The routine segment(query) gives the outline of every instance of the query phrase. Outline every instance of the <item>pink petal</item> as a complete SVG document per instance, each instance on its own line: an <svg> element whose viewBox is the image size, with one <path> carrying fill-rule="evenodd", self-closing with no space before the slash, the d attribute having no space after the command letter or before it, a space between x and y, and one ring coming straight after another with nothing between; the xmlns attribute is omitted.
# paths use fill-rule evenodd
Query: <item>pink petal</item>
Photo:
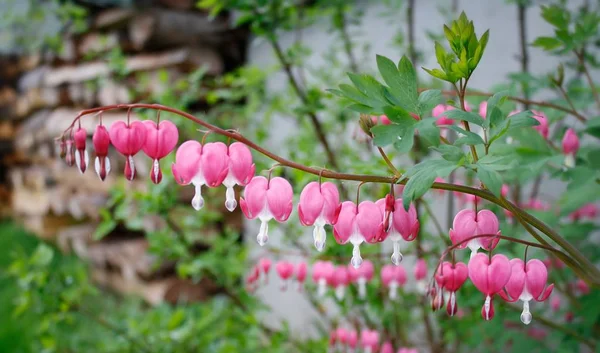
<svg viewBox="0 0 600 353"><path fill-rule="evenodd" d="M180 145L176 153L175 162L172 167L173 174L177 183L184 185L188 185L198 173L200 165L201 152L202 146L198 141L190 140Z"/></svg>
<svg viewBox="0 0 600 353"><path fill-rule="evenodd" d="M146 129L146 140L143 149L144 153L153 159L161 159L168 155L173 150L177 144L179 136L177 127L171 121L165 120L161 121L158 126L153 120L146 120L142 122Z"/></svg>
<svg viewBox="0 0 600 353"><path fill-rule="evenodd" d="M114 147L122 154L126 156L132 156L138 153L142 148L146 139L146 128L141 122L137 121L131 122L128 127L123 121L117 121L111 125L110 132L109 130L110 139Z"/></svg>
<svg viewBox="0 0 600 353"><path fill-rule="evenodd" d="M248 219L254 219L262 212L266 204L267 198L267 179L262 176L255 176L246 186L244 190L244 198L240 199L240 205L244 213Z"/></svg>
<svg viewBox="0 0 600 353"><path fill-rule="evenodd" d="M254 175L255 171L255 165L253 164L253 160L251 152L245 144L239 142L235 142L228 146L229 164L229 173L232 174L238 184L243 186L249 182Z"/></svg>
<svg viewBox="0 0 600 353"><path fill-rule="evenodd" d="M291 185L286 179L279 177L275 177L270 180L267 192L267 201L270 212L277 221L282 222L286 221L289 217L293 208L293 191Z"/></svg>
<svg viewBox="0 0 600 353"><path fill-rule="evenodd" d="M482 253L478 253L471 258L468 264L468 274L470 279L476 288L482 293L487 294L491 292L490 287L488 281L488 270L489 262L488 255Z"/></svg>
<svg viewBox="0 0 600 353"><path fill-rule="evenodd" d="M214 187L219 186L223 181L227 175L229 166L229 162L227 154L227 147L223 142L206 143L202 148L202 154L200 166L200 169L208 187Z"/></svg>
<svg viewBox="0 0 600 353"><path fill-rule="evenodd" d="M334 183L326 182L321 184L321 193L323 197L325 202L323 208L323 215L328 223L329 224L334 224L337 217L336 213L338 209L340 204L339 197L339 193L337 187Z"/></svg>
<svg viewBox="0 0 600 353"><path fill-rule="evenodd" d="M488 277L490 294L496 293L502 290L502 289L506 284L509 280L511 275L511 267L510 263L508 259L505 255L499 254L495 254L492 258L488 271Z"/></svg>
<svg viewBox="0 0 600 353"><path fill-rule="evenodd" d="M525 288L526 274L524 270L524 262L520 259L510 259L511 269L511 274L510 278L505 287L507 292L509 296L515 300L520 297Z"/></svg>
<svg viewBox="0 0 600 353"><path fill-rule="evenodd" d="M357 208L353 201L346 201L341 204L341 207L337 221L334 226L334 236L338 244L344 244L348 242L351 236L356 230L356 214Z"/></svg>
<svg viewBox="0 0 600 353"><path fill-rule="evenodd" d="M313 225L315 221L322 213L325 200L322 195L320 186L318 182L311 182L305 186L301 193L298 207L300 222L307 227Z"/></svg>
<svg viewBox="0 0 600 353"><path fill-rule="evenodd" d="M364 201L359 204L358 211L356 218L356 223L360 232L368 243L374 243L379 241L383 234L383 215L379 207L374 202L368 201Z"/></svg>
<svg viewBox="0 0 600 353"><path fill-rule="evenodd" d="M539 298L542 294L547 283L548 276L547 269L543 262L537 259L532 259L527 262L526 267L526 280L527 288L530 294L535 298Z"/></svg>

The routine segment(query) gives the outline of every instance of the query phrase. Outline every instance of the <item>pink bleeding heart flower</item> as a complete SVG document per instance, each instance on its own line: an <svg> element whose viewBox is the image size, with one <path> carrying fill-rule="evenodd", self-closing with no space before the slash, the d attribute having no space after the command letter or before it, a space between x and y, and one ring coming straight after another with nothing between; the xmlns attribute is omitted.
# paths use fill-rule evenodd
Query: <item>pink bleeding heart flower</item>
<svg viewBox="0 0 600 353"><path fill-rule="evenodd" d="M261 258L258 263L258 269L260 270L260 274L262 274L263 280L263 281L266 285L268 282L268 275L270 271L271 265L272 264L270 259L266 258Z"/></svg>
<svg viewBox="0 0 600 353"><path fill-rule="evenodd" d="M390 119L385 115L381 115L380 117L379 115L379 120L382 125L390 125L391 123Z"/></svg>
<svg viewBox="0 0 600 353"><path fill-rule="evenodd" d="M469 209L463 209L454 217L453 226L449 233L451 241L455 245L460 244L457 248L462 249L468 247L472 250L471 257L476 254L478 249L481 248L488 250L494 249L499 240L498 238L488 237L475 238L467 241L471 237L479 235L492 234L500 235L499 222L495 214L488 210L482 210L477 213Z"/></svg>
<svg viewBox="0 0 600 353"><path fill-rule="evenodd" d="M392 345L389 341L387 341L383 343L381 348L380 353L394 353L394 349Z"/></svg>
<svg viewBox="0 0 600 353"><path fill-rule="evenodd" d="M318 261L313 264L312 273L312 278L313 282L317 284L317 292L319 297L324 296L327 290L327 284L332 282L333 275L335 271L335 266L331 262L327 261Z"/></svg>
<svg viewBox="0 0 600 353"><path fill-rule="evenodd" d="M366 286L367 282L371 281L374 275L374 267L372 262L368 260L364 260L361 265L357 268L351 265L348 266L348 270L350 275L350 280L353 282L358 284L358 290L359 298L364 299L366 296Z"/></svg>
<svg viewBox="0 0 600 353"><path fill-rule="evenodd" d="M296 267L294 273L295 278L298 283L298 290L301 291L307 275L307 266L306 262L302 261Z"/></svg>
<svg viewBox="0 0 600 353"><path fill-rule="evenodd" d="M510 279L505 286L506 292L499 292L499 294L505 301L514 302L518 300L523 301L523 311L520 318L524 324L529 324L532 319L532 315L529 309L529 301L534 300L540 302L546 300L552 292L554 285L546 286L548 276L547 269L543 262L537 259L530 260L525 264L523 260L519 259L510 259L511 271Z"/></svg>
<svg viewBox="0 0 600 353"><path fill-rule="evenodd" d="M568 167L575 167L575 156L580 146L579 138L573 129L569 128L565 133L562 142L562 146L563 152L565 156L565 165Z"/></svg>
<svg viewBox="0 0 600 353"><path fill-rule="evenodd" d="M420 227L415 207L411 204L408 211L405 210L403 206L403 201L400 197L393 202L392 196L388 194L385 199L381 199L376 202L384 215L384 219L390 219L389 226L386 230L387 237L393 242L393 253L391 257L392 264L399 265L401 262L403 257L400 251L400 242L403 238L406 241L413 241L419 233L419 229Z"/></svg>
<svg viewBox="0 0 600 353"><path fill-rule="evenodd" d="M87 131L83 128L79 127L74 135L74 140L75 148L77 152L75 157L75 161L79 171L83 174L86 170L89 163L89 157L88 153L86 149Z"/></svg>
<svg viewBox="0 0 600 353"><path fill-rule="evenodd" d="M488 102L486 101L482 101L479 106L479 115L483 118L485 119L487 115L487 106Z"/></svg>
<svg viewBox="0 0 600 353"><path fill-rule="evenodd" d="M226 177L223 181L223 184L226 188L226 197L225 206L231 213L237 206L237 202L235 198L234 185L246 186L254 176L255 172L255 163L254 165L251 152L245 144L239 142L235 142L228 146L228 151L227 149L229 163L228 172Z"/></svg>
<svg viewBox="0 0 600 353"><path fill-rule="evenodd" d="M352 330L348 331L347 332L347 345L350 349L352 352L357 347L358 343L358 335L356 331Z"/></svg>
<svg viewBox="0 0 600 353"><path fill-rule="evenodd" d="M165 157L174 150L177 144L179 136L177 127L171 121L165 120L161 121L158 125L156 122L149 120L145 120L143 123L146 129L146 139L142 149L146 155L150 157L153 161L150 173L150 178L154 184L158 184L162 179L162 173L160 167L159 160Z"/></svg>
<svg viewBox="0 0 600 353"><path fill-rule="evenodd" d="M358 269L363 261L360 255L360 244L364 242L373 243L383 240L385 233L383 229L383 215L378 205L370 201L362 201L357 208L355 203L350 201L346 201L342 203L336 224L334 226L334 236L338 244L345 244L349 242L353 244L353 255L351 261L352 266Z"/></svg>
<svg viewBox="0 0 600 353"><path fill-rule="evenodd" d="M569 218L573 221L577 221L582 219L587 218L591 220L595 219L598 215L598 207L594 204L590 203L583 206L569 215Z"/></svg>
<svg viewBox="0 0 600 353"><path fill-rule="evenodd" d="M106 127L102 125L98 125L96 128L92 137L93 146L96 153L95 164L95 169L97 174L103 182L111 169L110 161L108 157L108 152L110 144L110 135Z"/></svg>
<svg viewBox="0 0 600 353"><path fill-rule="evenodd" d="M532 127L539 132L544 138L545 139L547 139L549 134L549 124L548 120L546 116L543 112L534 110L532 110L533 116L533 118L537 120L540 124Z"/></svg>
<svg viewBox="0 0 600 353"><path fill-rule="evenodd" d="M176 153L175 162L172 166L172 171L176 181L182 185L193 184L195 188L195 194L192 200L192 205L196 210L200 210L204 205L204 200L202 196L202 186L206 185L211 188L219 186L227 176L229 163L227 152L227 147L223 142L207 143L203 145L196 141L187 141L180 145Z"/></svg>
<svg viewBox="0 0 600 353"><path fill-rule="evenodd" d="M260 275L258 266L254 266L251 270L246 279L246 289L251 293L253 293L257 288L257 283L259 279Z"/></svg>
<svg viewBox="0 0 600 353"><path fill-rule="evenodd" d="M447 304L447 311L448 315L453 316L457 313L456 293L468 278L468 266L461 262L455 264L445 261L438 269L435 280L440 288L450 293L450 295Z"/></svg>
<svg viewBox="0 0 600 353"><path fill-rule="evenodd" d="M285 291L287 289L289 280L292 276L294 272L294 266L292 263L285 261L280 261L277 263L275 268L280 278L281 278L282 282L281 290Z"/></svg>
<svg viewBox="0 0 600 353"><path fill-rule="evenodd" d="M415 264L414 271L414 276L417 281L423 280L426 279L427 275L427 262L423 259L418 259Z"/></svg>
<svg viewBox="0 0 600 353"><path fill-rule="evenodd" d="M143 148L146 140L146 128L142 122L137 121L127 124L122 121L117 121L112 124L109 132L110 136L110 141L117 151L126 157L126 160L124 173L127 179L131 181L135 178L136 172L133 157L135 155Z"/></svg>
<svg viewBox="0 0 600 353"><path fill-rule="evenodd" d="M286 179L279 177L274 177L269 180L262 176L255 176L246 186L244 190L244 198L240 198L240 204L242 211L247 218L251 220L258 217L261 222L260 230L257 236L257 243L262 246L268 241L268 222L273 218L279 222L285 222L289 217L293 208L293 191L291 185Z"/></svg>
<svg viewBox="0 0 600 353"><path fill-rule="evenodd" d="M381 281L383 285L389 288L389 296L390 300L396 300L398 297L398 287L402 286L406 283L407 277L405 269L400 265L388 265L383 266L381 270Z"/></svg>
<svg viewBox="0 0 600 353"><path fill-rule="evenodd" d="M74 143L73 138L70 137L66 139L65 144L65 148L66 152L65 159L66 164L70 167L74 165L76 163L75 160L75 150L73 145Z"/></svg>
<svg viewBox="0 0 600 353"><path fill-rule="evenodd" d="M504 287L508 282L511 276L511 265L507 257L501 254L496 254L490 259L487 254L479 253L469 259L468 268L468 276L477 289L485 295L485 301L481 311L482 317L486 320L491 320L494 315L494 309L492 301L494 295L501 292Z"/></svg>
<svg viewBox="0 0 600 353"><path fill-rule="evenodd" d="M362 330L361 333L361 345L365 353L375 353L379 346L379 333L374 330Z"/></svg>
<svg viewBox="0 0 600 353"><path fill-rule="evenodd" d="M550 301L550 305L553 311L558 311L560 308L561 304L561 300L559 296L554 295L551 299Z"/></svg>
<svg viewBox="0 0 600 353"><path fill-rule="evenodd" d="M350 276L348 270L345 266L337 266L333 274L331 281L331 285L334 287L336 298L341 301L344 297L345 293L345 288L349 285L350 281Z"/></svg>
<svg viewBox="0 0 600 353"><path fill-rule="evenodd" d="M335 333L337 340L338 345L337 346L338 349L342 349L347 343L348 336L348 332L345 328L340 327L335 330Z"/></svg>
<svg viewBox="0 0 600 353"><path fill-rule="evenodd" d="M397 353L418 353L418 350L415 348L410 348L402 347L404 348L400 348Z"/></svg>
<svg viewBox="0 0 600 353"><path fill-rule="evenodd" d="M504 184L503 184L501 188L501 196L506 198L507 197L509 192L509 188L508 185Z"/></svg>
<svg viewBox="0 0 600 353"><path fill-rule="evenodd" d="M321 183L315 182L311 182L305 186L301 193L298 205L298 211L300 222L305 226L314 226L313 233L314 246L318 251L322 251L325 245L326 239L325 225L331 225L335 223L341 209L339 198L339 193L336 185L330 182Z"/></svg>
<svg viewBox="0 0 600 353"><path fill-rule="evenodd" d="M588 284L583 280L582 279L578 279L575 283L575 287L578 292L583 295L586 295L590 293L590 288Z"/></svg>

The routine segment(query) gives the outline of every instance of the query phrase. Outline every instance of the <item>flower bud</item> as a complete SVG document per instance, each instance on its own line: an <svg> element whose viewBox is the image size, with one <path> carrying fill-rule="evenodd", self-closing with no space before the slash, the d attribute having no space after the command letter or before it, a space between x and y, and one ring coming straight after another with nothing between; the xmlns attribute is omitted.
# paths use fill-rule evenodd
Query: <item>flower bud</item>
<svg viewBox="0 0 600 353"><path fill-rule="evenodd" d="M370 116L365 114L361 114L360 117L359 121L359 125L364 132L369 136L372 137L371 128L375 126L375 124Z"/></svg>

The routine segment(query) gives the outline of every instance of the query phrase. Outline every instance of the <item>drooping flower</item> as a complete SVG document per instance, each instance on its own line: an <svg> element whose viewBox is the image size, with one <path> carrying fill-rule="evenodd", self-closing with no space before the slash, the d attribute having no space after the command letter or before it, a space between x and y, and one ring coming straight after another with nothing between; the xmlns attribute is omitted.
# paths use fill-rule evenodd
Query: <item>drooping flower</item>
<svg viewBox="0 0 600 353"><path fill-rule="evenodd" d="M415 348L410 348L402 347L404 348L400 348L397 353L418 353L418 350Z"/></svg>
<svg viewBox="0 0 600 353"><path fill-rule="evenodd" d="M375 243L382 240L385 235L383 228L383 215L379 207L374 203L370 201L363 201L357 207L355 203L350 201L346 201L342 203L336 224L334 226L334 236L338 244L345 244L349 242L353 244L353 255L351 261L352 266L358 269L363 261L360 255L360 244L365 241L369 243Z"/></svg>
<svg viewBox="0 0 600 353"><path fill-rule="evenodd" d="M572 221L577 221L586 218L592 220L594 220L598 215L598 208L595 204L591 203L590 203L583 206L570 214L569 217Z"/></svg>
<svg viewBox="0 0 600 353"><path fill-rule="evenodd" d="M322 251L325 245L326 239L325 225L331 225L335 223L340 210L339 193L336 185L330 182L326 182L321 184L317 182L311 182L305 186L301 193L298 205L298 213L300 222L305 226L314 226L313 233L314 246L318 251Z"/></svg>
<svg viewBox="0 0 600 353"><path fill-rule="evenodd" d="M293 208L293 191L291 185L286 179L279 177L274 177L269 180L262 176L255 176L246 186L244 190L244 198L240 198L240 206L245 216L249 219L254 219L258 217L261 221L260 230L257 236L257 241L262 247L268 240L268 222L273 218L279 222L285 222L289 217Z"/></svg>
<svg viewBox="0 0 600 353"><path fill-rule="evenodd" d="M79 171L83 174L86 170L89 163L89 156L86 147L87 133L86 129L79 127L74 135L74 140L75 148L77 152L75 157L75 161Z"/></svg>
<svg viewBox="0 0 600 353"><path fill-rule="evenodd" d="M193 184L195 188L195 194L192 200L192 205L196 210L200 210L204 205L204 200L202 196L202 186L216 187L220 185L227 175L229 163L227 153L227 147L223 142L207 143L203 145L196 141L187 141L180 145L176 153L175 162L172 166L172 171L176 181L182 185Z"/></svg>
<svg viewBox="0 0 600 353"><path fill-rule="evenodd" d="M535 110L532 110L533 116L533 118L537 120L540 124L532 127L539 132L544 138L545 139L547 139L549 134L549 125L548 120L546 116L543 112Z"/></svg>
<svg viewBox="0 0 600 353"><path fill-rule="evenodd" d="M298 290L302 292L303 285L305 281L307 273L307 266L306 262L302 261L296 267L294 273L295 278L298 283Z"/></svg>
<svg viewBox="0 0 600 353"><path fill-rule="evenodd" d="M117 121L112 124L109 131L110 141L117 151L126 157L126 160L124 173L126 178L131 181L136 177L136 171L133 156L137 154L144 146L146 139L146 129L143 123L139 121L135 121L127 124L122 121Z"/></svg>
<svg viewBox="0 0 600 353"><path fill-rule="evenodd" d="M361 330L361 345L365 353L375 353L379 346L379 333L375 330L367 330Z"/></svg>
<svg viewBox="0 0 600 353"><path fill-rule="evenodd" d="M559 296L556 295L552 296L552 297L550 301L550 305L553 311L555 311L555 312L559 310L561 305L561 300Z"/></svg>
<svg viewBox="0 0 600 353"><path fill-rule="evenodd" d="M359 298L364 299L366 296L366 286L367 282L371 281L374 275L374 267L372 262L368 260L364 260L361 265L357 268L351 265L348 266L348 269L350 276L351 281L359 285L358 286Z"/></svg>
<svg viewBox="0 0 600 353"><path fill-rule="evenodd" d="M74 165L76 163L75 160L75 152L74 145L73 147L74 142L72 138L67 138L65 142L65 148L66 152L65 159L66 164L70 167Z"/></svg>
<svg viewBox="0 0 600 353"><path fill-rule="evenodd" d="M260 275L258 266L254 266L246 278L246 290L251 293L255 292L257 288L257 283L259 279Z"/></svg>
<svg viewBox="0 0 600 353"><path fill-rule="evenodd" d="M436 274L436 281L441 290L449 291L449 297L446 308L448 315L453 316L456 314L458 309L456 301L456 293L468 278L468 268L464 263L460 262L453 264L451 262L445 261L441 265Z"/></svg>
<svg viewBox="0 0 600 353"><path fill-rule="evenodd" d="M270 271L271 265L272 264L270 259L268 258L261 258L258 263L258 268L261 275L262 275L263 281L266 285L268 282L268 276Z"/></svg>
<svg viewBox="0 0 600 353"><path fill-rule="evenodd" d="M427 289L427 271L428 273L427 262L423 259L417 259L413 270L413 274L416 281L416 288L419 293L426 293Z"/></svg>
<svg viewBox="0 0 600 353"><path fill-rule="evenodd" d="M275 268L278 274L282 281L281 290L286 291L288 286L288 283L294 272L294 265L291 263L287 261L278 261Z"/></svg>
<svg viewBox="0 0 600 353"><path fill-rule="evenodd" d="M403 286L406 282L407 278L406 272L403 266L399 265L388 265L383 266L381 270L381 281L383 285L389 288L389 296L390 300L396 300L398 296L397 290L399 286Z"/></svg>
<svg viewBox="0 0 600 353"><path fill-rule="evenodd" d="M403 201L400 197L394 201L389 193L385 199L381 199L377 201L377 205L379 206L384 217L384 225L389 224L389 226L385 229L387 233L387 237L393 242L393 252L391 259L393 264L399 265L403 257L400 251L400 242L402 238L406 241L411 241L415 239L419 232L419 223L415 207L411 204L407 212L403 206Z"/></svg>
<svg viewBox="0 0 600 353"><path fill-rule="evenodd" d="M566 131L562 141L562 146L563 152L565 156L565 165L570 168L575 166L575 156L580 146L579 138L573 129L569 127Z"/></svg>
<svg viewBox="0 0 600 353"><path fill-rule="evenodd" d="M93 144L94 148L96 154L95 163L94 162L96 173L103 182L111 169L111 165L108 156L108 152L110 144L110 135L106 127L102 125L98 125L95 130L92 139Z"/></svg>
<svg viewBox="0 0 600 353"><path fill-rule="evenodd" d="M472 250L471 257L475 256L479 247L488 250L495 248L499 240L498 238L488 237L475 238L467 241L470 237L488 234L496 234L500 235L499 222L495 214L488 210L482 210L477 213L469 209L463 209L454 217L453 226L449 233L451 241L455 245L460 244L457 248L462 249L468 247Z"/></svg>
<svg viewBox="0 0 600 353"><path fill-rule="evenodd" d="M235 197L234 185L246 186L251 180L255 173L255 165L253 161L252 155L249 149L245 144L239 142L235 142L228 146L228 151L227 149L229 163L227 175L223 181L223 184L226 188L226 196L225 207L231 212L238 206Z"/></svg>
<svg viewBox="0 0 600 353"><path fill-rule="evenodd" d="M353 352L356 348L358 344L358 336L357 332L353 330L349 330L348 332L347 330L347 345L351 352Z"/></svg>
<svg viewBox="0 0 600 353"><path fill-rule="evenodd" d="M433 108L432 113L432 117L437 118L436 123L436 125L450 125L454 124L454 120L451 119L446 117L443 113L447 111L455 109L454 107L447 105L443 104L439 104Z"/></svg>
<svg viewBox="0 0 600 353"><path fill-rule="evenodd" d="M337 266L333 274L331 281L331 285L334 287L336 298L341 301L344 297L346 288L350 282L350 276L348 270L346 266Z"/></svg>
<svg viewBox="0 0 600 353"><path fill-rule="evenodd" d="M511 265L507 257L501 254L496 254L490 259L487 254L479 253L469 259L468 268L468 275L472 282L479 291L483 293L485 297L485 301L481 311L482 317L486 320L491 320L494 315L494 309L492 301L494 295L500 293L511 277Z"/></svg>
<svg viewBox="0 0 600 353"><path fill-rule="evenodd" d="M331 283L335 269L335 266L331 262L327 261L317 261L313 264L312 271L312 278L313 282L317 284L317 293L319 297L324 296L327 290L327 284Z"/></svg>
<svg viewBox="0 0 600 353"><path fill-rule="evenodd" d="M390 119L385 115L380 115L379 118L379 122L383 125L390 125L391 123Z"/></svg>
<svg viewBox="0 0 600 353"><path fill-rule="evenodd" d="M159 160L165 157L174 150L177 144L179 136L177 127L171 121L165 120L162 121L158 124L151 120L145 120L143 123L146 129L146 141L142 148L145 154L153 160L150 175L151 180L154 184L158 184L162 179L162 172L160 168Z"/></svg>
<svg viewBox="0 0 600 353"><path fill-rule="evenodd" d="M387 341L383 343L381 348L380 353L394 353L394 349L391 343L392 342Z"/></svg>
<svg viewBox="0 0 600 353"><path fill-rule="evenodd" d="M546 300L552 292L554 285L552 284L546 287L548 276L547 269L543 262L537 259L530 260L526 263L520 259L516 258L510 260L511 270L510 278L505 286L506 292L499 292L500 296L507 301L512 302L519 300L523 301L523 311L520 318L524 324L529 324L532 319L532 315L529 309L529 301L534 300L540 302Z"/></svg>
<svg viewBox="0 0 600 353"><path fill-rule="evenodd" d="M575 283L575 288L579 294L584 295L586 295L590 293L590 288L588 284L583 280L582 279L578 279Z"/></svg>

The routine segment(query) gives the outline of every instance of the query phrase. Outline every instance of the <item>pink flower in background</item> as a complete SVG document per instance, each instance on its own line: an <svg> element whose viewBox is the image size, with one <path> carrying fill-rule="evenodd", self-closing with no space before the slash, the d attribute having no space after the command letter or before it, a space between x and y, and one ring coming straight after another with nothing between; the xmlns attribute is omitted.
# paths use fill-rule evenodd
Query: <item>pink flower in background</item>
<svg viewBox="0 0 600 353"><path fill-rule="evenodd" d="M361 265L357 268L351 265L348 266L348 269L350 276L351 281L358 284L359 298L364 299L366 296L366 284L371 281L374 275L374 267L372 262L368 260L364 260Z"/></svg>
<svg viewBox="0 0 600 353"><path fill-rule="evenodd" d="M347 344L351 351L354 351L358 344L358 336L356 331L352 330L348 331L347 332Z"/></svg>
<svg viewBox="0 0 600 353"><path fill-rule="evenodd" d="M569 127L566 131L562 141L562 146L563 152L565 156L565 165L568 167L575 167L575 156L580 146L579 138L573 129Z"/></svg>
<svg viewBox="0 0 600 353"><path fill-rule="evenodd" d="M480 116L485 119L487 114L487 101L482 101L479 106L479 110L478 111Z"/></svg>
<svg viewBox="0 0 600 353"><path fill-rule="evenodd" d="M575 283L575 287L578 292L583 295L589 294L590 292L590 288L588 284L583 280L582 279L578 279Z"/></svg>
<svg viewBox="0 0 600 353"><path fill-rule="evenodd" d="M294 272L294 266L292 263L285 261L280 261L276 264L275 268L278 274L282 281L281 290L287 290L288 284L288 283Z"/></svg>
<svg viewBox="0 0 600 353"><path fill-rule="evenodd" d="M407 277L405 269L400 265L388 265L383 266L381 270L381 281L383 285L389 288L389 296L390 300L396 300L398 296L397 290L399 286L402 286L406 283Z"/></svg>
<svg viewBox="0 0 600 353"><path fill-rule="evenodd" d="M306 262L302 261L296 267L294 273L295 278L298 283L298 290L301 291L307 275L307 266Z"/></svg>
<svg viewBox="0 0 600 353"><path fill-rule="evenodd" d="M86 170L89 163L89 156L86 148L87 132L84 128L79 127L74 135L74 140L75 148L77 152L75 157L75 161L79 171L83 174Z"/></svg>
<svg viewBox="0 0 600 353"><path fill-rule="evenodd" d="M397 353L418 353L418 350L415 348L408 348L402 347L404 348L400 348Z"/></svg>
<svg viewBox="0 0 600 353"><path fill-rule="evenodd" d="M390 125L391 123L390 119L385 115L381 115L380 117L379 115L379 120L382 125Z"/></svg>
<svg viewBox="0 0 600 353"><path fill-rule="evenodd" d="M94 162L96 173L103 182L111 169L110 161L108 157L108 152L110 144L110 136L108 131L105 126L99 124L96 128L92 137L93 146L96 153L95 164Z"/></svg>
<svg viewBox="0 0 600 353"><path fill-rule="evenodd" d="M583 206L569 215L569 217L572 221L576 221L581 220L585 218L592 220L596 219L598 215L598 207L594 204L590 203Z"/></svg>
<svg viewBox="0 0 600 353"><path fill-rule="evenodd" d="M454 217L453 226L449 233L450 239L454 245L459 244L458 248L463 249L468 246L472 252L471 257L475 256L479 248L483 248L487 250L494 249L498 242L498 238L487 237L477 238L468 241L466 240L476 235L495 234L500 235L499 222L495 214L488 210L482 210L477 213L469 209L463 209Z"/></svg>
<svg viewBox="0 0 600 353"><path fill-rule="evenodd" d="M550 210L550 206L548 203L538 199L530 199L528 202L523 205L525 208L534 210L539 211L546 211Z"/></svg>
<svg viewBox="0 0 600 353"><path fill-rule="evenodd" d="M259 272L262 276L264 284L268 283L268 275L270 271L271 265L271 260L267 258L261 258L258 263L258 266Z"/></svg>
<svg viewBox="0 0 600 353"><path fill-rule="evenodd" d="M375 243L384 239L385 235L383 228L383 215L380 209L374 202L368 201L361 202L357 208L355 202L346 201L342 203L336 224L334 226L334 236L338 244L345 244L349 242L353 244L353 255L351 261L352 266L358 269L363 261L360 255L360 244L364 242Z"/></svg>
<svg viewBox="0 0 600 353"><path fill-rule="evenodd" d="M381 347L380 353L394 353L394 349L392 345L389 341L387 341L383 343Z"/></svg>
<svg viewBox="0 0 600 353"><path fill-rule="evenodd" d="M436 121L436 125L453 125L455 121L451 119L442 114L447 111L455 109L454 107L448 105L440 104L433 108L432 112L432 116L437 119Z"/></svg>
<svg viewBox="0 0 600 353"><path fill-rule="evenodd" d="M549 124L548 120L546 116L543 112L534 110L532 110L533 114L533 118L537 120L537 121L541 124L533 127L533 128L539 132L545 139L547 139L549 134Z"/></svg>
<svg viewBox="0 0 600 353"><path fill-rule="evenodd" d="M453 264L449 262L445 261L438 270L435 277L437 283L440 288L450 293L450 295L446 306L448 315L453 316L457 313L456 293L468 278L468 268L464 263L460 262ZM443 302L443 293L441 296Z"/></svg>
<svg viewBox="0 0 600 353"><path fill-rule="evenodd" d="M422 259L417 259L414 269L414 278L418 281L426 279L427 275L427 263L424 259L420 258Z"/></svg>
<svg viewBox="0 0 600 353"><path fill-rule="evenodd" d="M379 333L374 330L367 330L369 329L361 331L361 345L365 353L375 353L379 346Z"/></svg>
<svg viewBox="0 0 600 353"><path fill-rule="evenodd" d="M146 128L142 122L137 121L127 124L122 121L117 121L112 124L109 131L110 137L110 141L117 151L126 157L125 169L124 173L126 178L131 181L135 178L136 172L133 157L135 155L143 148L146 140Z"/></svg>
<svg viewBox="0 0 600 353"><path fill-rule="evenodd" d="M228 172L222 183L226 188L226 196L225 207L231 212L238 206L235 197L234 185L246 186L251 180L255 173L255 165L253 161L252 155L249 149L245 144L238 142L234 142L228 146L227 152L229 163L228 168Z"/></svg>
<svg viewBox="0 0 600 353"><path fill-rule="evenodd" d="M330 182L321 183L315 182L311 182L305 186L301 193L298 205L298 213L300 222L306 226L314 226L313 233L314 246L319 251L323 251L326 241L326 234L324 226L334 224L337 220L341 208L339 200L339 193L336 185Z"/></svg>
<svg viewBox="0 0 600 353"><path fill-rule="evenodd" d="M385 229L387 236L393 243L393 253L391 257L392 263L396 265L400 264L402 260L402 255L400 251L400 242L403 238L406 241L411 241L415 239L419 232L419 223L414 205L411 204L408 211L404 210L402 198L394 200L389 193L386 198L378 200L376 203L384 216L384 223L387 227Z"/></svg>
<svg viewBox="0 0 600 353"><path fill-rule="evenodd" d="M334 287L336 298L341 301L344 297L346 288L350 282L350 276L348 270L346 266L337 266L334 272L332 277L331 284Z"/></svg>
<svg viewBox="0 0 600 353"><path fill-rule="evenodd" d="M558 311L560 308L561 304L561 300L559 296L555 295L551 297L550 304L550 305L553 311Z"/></svg>
<svg viewBox="0 0 600 353"><path fill-rule="evenodd" d="M331 262L327 261L317 261L313 264L312 271L312 278L313 282L317 284L317 291L319 298L325 295L327 288L327 284L332 283L333 275L335 270L335 266Z"/></svg>
<svg viewBox="0 0 600 353"><path fill-rule="evenodd" d="M547 280L548 276L547 269L543 262L537 259L529 260L526 264L520 259L515 258L510 260L511 270L511 276L505 287L507 293L499 292L500 296L507 301L512 302L519 300L523 301L523 311L520 318L524 324L528 324L532 321L532 316L529 310L529 301L534 300L540 302L546 300L552 292L554 285L552 284L546 287Z"/></svg>
<svg viewBox="0 0 600 353"><path fill-rule="evenodd" d="M481 311L482 317L486 320L491 320L494 316L494 309L492 300L494 295L500 293L511 277L511 265L507 257L501 254L494 255L490 260L488 254L478 253L469 260L468 267L468 275L474 285L479 291L483 293L485 297L485 301Z"/></svg>
<svg viewBox="0 0 600 353"><path fill-rule="evenodd" d="M268 222L273 218L279 222L285 222L289 217L293 208L293 191L291 185L287 180L280 177L275 177L269 180L261 176L254 176L244 190L244 198L240 198L240 206L245 216L249 219L259 218L261 222L260 229L257 238L258 244L262 246L268 242Z"/></svg>
<svg viewBox="0 0 600 353"><path fill-rule="evenodd" d="M506 198L507 197L510 190L509 189L508 185L504 184L503 184L501 188L501 196Z"/></svg>
<svg viewBox="0 0 600 353"><path fill-rule="evenodd" d="M260 275L258 266L254 266L250 271L250 272L246 278L246 290L251 293L253 293L257 288L257 283L259 279Z"/></svg>
<svg viewBox="0 0 600 353"><path fill-rule="evenodd" d="M154 184L158 184L162 179L162 173L160 167L159 160L165 157L174 150L177 144L179 136L177 127L171 122L167 120L162 121L157 125L154 121L146 120L142 122L146 129L146 139L142 149L146 155L150 157L153 161L150 173L150 177Z"/></svg>

